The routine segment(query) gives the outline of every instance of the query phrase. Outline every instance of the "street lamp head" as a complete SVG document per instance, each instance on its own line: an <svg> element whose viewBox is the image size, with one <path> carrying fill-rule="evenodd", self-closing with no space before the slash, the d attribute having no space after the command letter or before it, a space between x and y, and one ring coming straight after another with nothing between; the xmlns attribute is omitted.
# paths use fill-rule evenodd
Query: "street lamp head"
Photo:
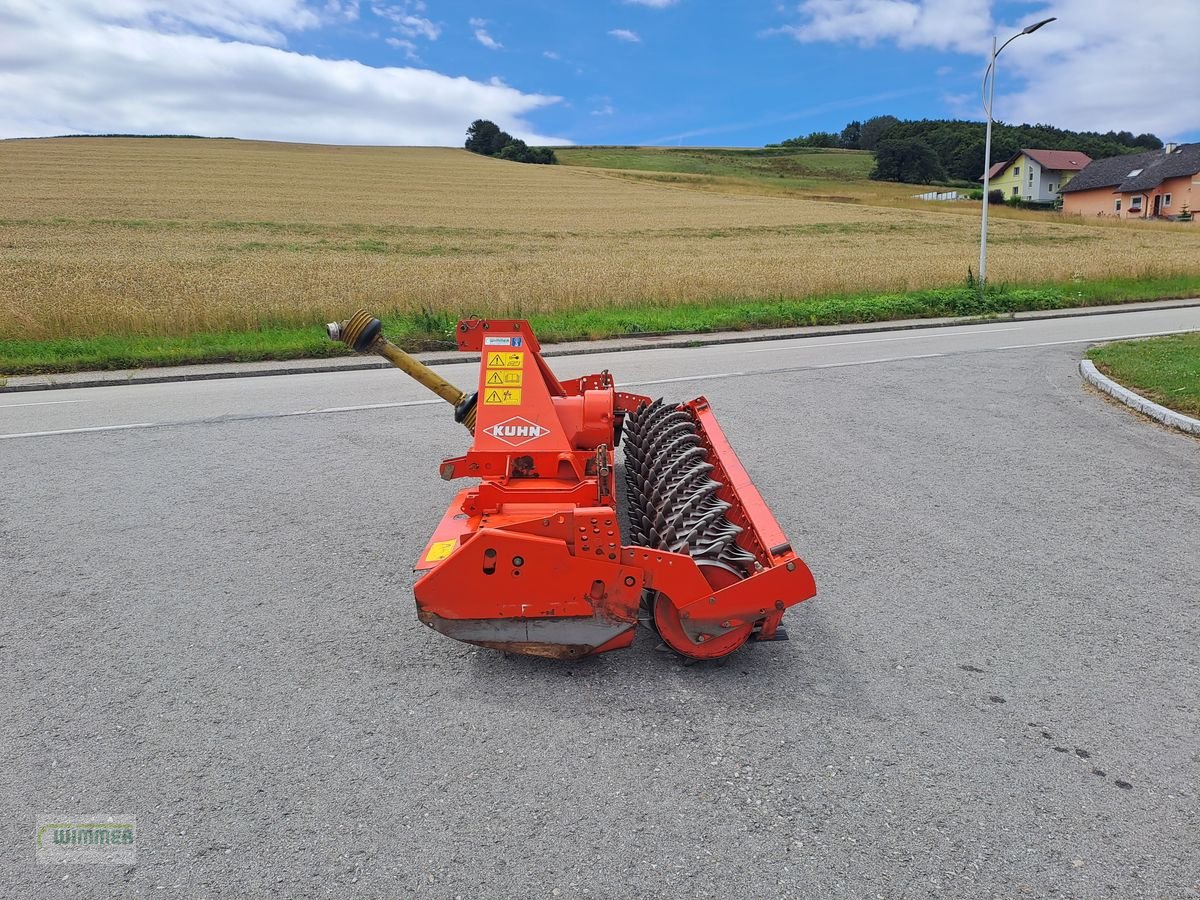
<svg viewBox="0 0 1200 900"><path fill-rule="evenodd" d="M1057 17L1050 17L1026 27L1022 31L1022 33L1027 35L1032 33L1047 24L1056 20Z"/></svg>

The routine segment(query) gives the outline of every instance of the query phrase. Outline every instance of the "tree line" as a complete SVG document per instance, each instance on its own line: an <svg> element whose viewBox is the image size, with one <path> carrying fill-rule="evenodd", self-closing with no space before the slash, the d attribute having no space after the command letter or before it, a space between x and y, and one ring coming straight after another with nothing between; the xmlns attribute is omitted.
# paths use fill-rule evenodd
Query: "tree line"
<svg viewBox="0 0 1200 900"><path fill-rule="evenodd" d="M849 123L840 133L818 132L786 140L776 146L872 150L876 156L876 167L870 177L880 180L926 183L979 180L983 173L985 149L985 123L963 120L902 120L889 115ZM1075 150L1097 159L1162 148L1163 142L1151 132L1135 135L1128 131L1076 132L1044 124L1016 125L993 122L992 163L1008 159L1022 148Z"/></svg>
<svg viewBox="0 0 1200 900"><path fill-rule="evenodd" d="M465 149L483 155L511 161L538 164L554 164L558 161L553 150L546 147L530 147L522 140L514 138L491 121L479 119L474 121L466 131Z"/></svg>

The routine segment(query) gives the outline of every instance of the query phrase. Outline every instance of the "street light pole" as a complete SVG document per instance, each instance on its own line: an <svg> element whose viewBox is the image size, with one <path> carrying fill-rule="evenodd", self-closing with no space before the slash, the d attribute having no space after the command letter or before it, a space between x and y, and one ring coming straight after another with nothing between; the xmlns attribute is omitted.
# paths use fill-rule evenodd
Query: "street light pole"
<svg viewBox="0 0 1200 900"><path fill-rule="evenodd" d="M978 275L981 287L986 281L987 243L988 216L990 201L989 193L991 161L992 113L992 102L994 98L995 72L996 58L998 54L997 45L997 38L993 35L993 46L990 64L984 78L986 84L990 72L990 94L985 100L984 108L987 116L985 146L985 159L983 183L982 218Z"/></svg>
<svg viewBox="0 0 1200 900"><path fill-rule="evenodd" d="M986 281L988 212L990 203L989 194L991 159L992 113L996 72L996 61L1000 52L1018 37L1032 33L1048 23L1055 21L1057 17L1051 17L1028 26L1012 36L997 48L997 38L993 36L993 47L989 64L985 72L981 91L985 113L987 117L985 143L985 164L984 168L979 268L978 280L981 288Z"/></svg>

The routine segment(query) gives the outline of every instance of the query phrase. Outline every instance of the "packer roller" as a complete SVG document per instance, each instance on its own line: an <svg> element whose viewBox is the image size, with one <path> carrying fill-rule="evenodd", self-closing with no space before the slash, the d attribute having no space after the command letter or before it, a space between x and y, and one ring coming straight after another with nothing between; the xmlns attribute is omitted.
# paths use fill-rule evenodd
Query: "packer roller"
<svg viewBox="0 0 1200 900"><path fill-rule="evenodd" d="M416 562L415 596L419 620L444 635L476 645L514 653L570 659L630 646L640 619L652 624L668 648L690 659L716 659L727 655L749 640L776 640L785 636L780 624L784 610L816 595L813 575L791 546L726 439L705 397L677 405L618 390L608 371L568 381L557 380L540 353L540 345L525 321L469 319L456 325L457 349L481 355L476 391L462 391L385 339L379 320L361 309L349 321L327 325L329 336L360 352L377 352L450 403L473 438L467 453L441 462L441 477L473 481L457 494ZM615 447L623 439L627 525L619 515Z"/></svg>

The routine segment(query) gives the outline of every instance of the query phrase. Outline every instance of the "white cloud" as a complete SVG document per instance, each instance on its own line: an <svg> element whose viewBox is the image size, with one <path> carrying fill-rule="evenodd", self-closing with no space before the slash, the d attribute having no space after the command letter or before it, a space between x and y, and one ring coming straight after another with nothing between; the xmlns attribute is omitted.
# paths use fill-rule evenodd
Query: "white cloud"
<svg viewBox="0 0 1200 900"><path fill-rule="evenodd" d="M800 24L783 26L773 32L789 34L802 42L845 41L870 46L882 40L892 40L902 47L930 46L940 49L968 50L981 47L991 23L988 0L806 0L797 7L803 20Z"/></svg>
<svg viewBox="0 0 1200 900"><path fill-rule="evenodd" d="M185 31L217 34L231 38L278 46L286 44L285 32L312 29L323 23L322 10L300 0L133 0L0 0L0 15L6 23L10 18L40 20L47 29L68 27L75 16L95 23L116 24L168 33ZM325 9L326 14L335 17L343 13L345 5L338 3ZM6 38L16 37L5 25Z"/></svg>
<svg viewBox="0 0 1200 900"><path fill-rule="evenodd" d="M679 0L623 0L628 4L639 5L659 9L668 7L676 4Z"/></svg>
<svg viewBox="0 0 1200 900"><path fill-rule="evenodd" d="M470 26L474 29L474 35L477 41L486 48L493 50L498 50L503 49L503 45L494 39L487 30L488 21L480 18L471 18L469 21Z"/></svg>
<svg viewBox="0 0 1200 900"><path fill-rule="evenodd" d="M1112 130L1151 131L1166 139L1200 130L1200 56L1196 52L1196 37L1200 32L1200 4L1192 0L1156 0L1139 4L1133 19L1127 0L1060 0L1030 11L1023 21L999 29L1001 40L1024 25L1056 14L1060 20L1012 43L999 59L995 115L1007 121L1047 122L1077 130Z"/></svg>
<svg viewBox="0 0 1200 900"><path fill-rule="evenodd" d="M1026 25L1051 16L1060 19L1032 35L1015 40L999 59L995 117L1010 122L1050 123L1075 130L1111 130L1152 131L1164 137L1195 132L1200 119L1200 55L1195 53L1195 35L1200 32L1200 4L1193 0L1156 0L1139 4L1134 15L1127 0L1054 0L1026 5L1019 21L996 22L990 0L805 0L794 8L801 20L770 31L787 34L802 42L848 42L866 46L889 41L902 48L926 47L972 55L980 60L980 76L989 56L993 33L1003 41ZM982 118L980 106L968 98L956 111L961 115Z"/></svg>
<svg viewBox="0 0 1200 900"><path fill-rule="evenodd" d="M639 43L642 39L634 32L627 29L611 29L608 34L620 41L632 43Z"/></svg>
<svg viewBox="0 0 1200 900"><path fill-rule="evenodd" d="M392 47L400 47L407 48L410 57L415 58L416 38L424 37L426 41L437 41L442 32L442 27L425 15L425 0L403 0L397 4L373 4L370 10L380 18L389 20L392 30L402 37L398 40L387 39Z"/></svg>
<svg viewBox="0 0 1200 900"><path fill-rule="evenodd" d="M284 50L287 33L319 27L335 16L344 18L354 4L279 0L0 0L0 137L35 136L69 133L187 133L277 140L359 144L460 145L467 122L486 117L533 145L560 144L564 142L538 133L523 117L560 99L416 68L373 67L351 60L325 59Z"/></svg>
<svg viewBox="0 0 1200 900"><path fill-rule="evenodd" d="M412 60L419 60L419 55L417 47L414 41L408 39L392 37L388 37L384 39L387 44L393 47L403 50L407 59Z"/></svg>
<svg viewBox="0 0 1200 900"><path fill-rule="evenodd" d="M555 51L547 50L542 53L543 57L551 60L558 61L562 59L561 54Z"/></svg>

